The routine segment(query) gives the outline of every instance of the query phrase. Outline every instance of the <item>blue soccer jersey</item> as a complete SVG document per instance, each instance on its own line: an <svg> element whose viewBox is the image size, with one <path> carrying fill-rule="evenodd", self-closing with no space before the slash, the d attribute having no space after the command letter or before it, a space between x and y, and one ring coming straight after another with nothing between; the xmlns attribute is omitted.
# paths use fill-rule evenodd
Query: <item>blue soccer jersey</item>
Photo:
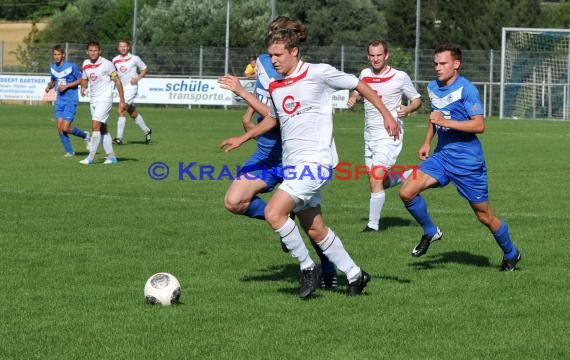
<svg viewBox="0 0 570 360"><path fill-rule="evenodd" d="M430 82L427 88L431 103L432 111L440 111L445 118L460 121L468 121L472 115L483 115L483 108L478 91L474 85L468 80L462 76L458 76L452 84L443 86L436 80ZM444 128L440 126L436 126L436 131L438 138L437 146L434 152L439 154L448 164L454 168L456 173L460 173L461 169L470 170L480 168L484 163L484 157L481 144L476 134Z"/></svg>
<svg viewBox="0 0 570 360"><path fill-rule="evenodd" d="M64 61L60 66L55 63L51 63L51 78L55 83L54 87L57 93L56 103L64 103L71 104L78 103L78 87L70 88L61 93L58 89L59 85L73 82L81 78L81 72L75 63L67 61Z"/></svg>
<svg viewBox="0 0 570 360"><path fill-rule="evenodd" d="M274 80L283 78L280 74L276 72L271 62L271 56L267 54L261 54L257 60L257 76L255 92L256 97L264 104L268 104L269 98L269 83ZM258 147L257 152L264 156L265 156L281 165L282 152L280 130L278 126L258 137L257 142ZM257 113L257 122L261 121L263 117Z"/></svg>

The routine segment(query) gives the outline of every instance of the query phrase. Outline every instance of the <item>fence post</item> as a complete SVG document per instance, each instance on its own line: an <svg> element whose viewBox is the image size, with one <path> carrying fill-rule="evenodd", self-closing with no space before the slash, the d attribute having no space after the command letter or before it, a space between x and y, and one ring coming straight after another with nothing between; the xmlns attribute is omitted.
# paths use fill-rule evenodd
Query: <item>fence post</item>
<svg viewBox="0 0 570 360"><path fill-rule="evenodd" d="M199 75L200 79L202 77L203 69L203 46L200 46L199 51Z"/></svg>
<svg viewBox="0 0 570 360"><path fill-rule="evenodd" d="M3 72L4 54L4 41L2 40L0 40L0 72Z"/></svg>
<svg viewBox="0 0 570 360"><path fill-rule="evenodd" d="M494 56L494 52L492 48L490 51L490 56L489 77L489 105L488 109L487 116L492 116L493 96L493 70Z"/></svg>
<svg viewBox="0 0 570 360"><path fill-rule="evenodd" d="M344 45L341 45L341 68L340 70L344 72L344 62L345 58Z"/></svg>

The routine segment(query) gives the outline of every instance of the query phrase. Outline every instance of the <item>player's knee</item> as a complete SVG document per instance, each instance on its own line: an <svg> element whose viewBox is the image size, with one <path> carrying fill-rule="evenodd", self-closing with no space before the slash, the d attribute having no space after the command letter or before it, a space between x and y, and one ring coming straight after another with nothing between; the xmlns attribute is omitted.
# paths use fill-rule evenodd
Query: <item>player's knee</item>
<svg viewBox="0 0 570 360"><path fill-rule="evenodd" d="M224 207L229 211L235 214L242 214L245 212L245 208L243 204L236 198L230 196L226 196L224 200Z"/></svg>
<svg viewBox="0 0 570 360"><path fill-rule="evenodd" d="M488 212L476 212L477 219L484 225L488 226L487 227L491 226L495 217L492 213Z"/></svg>
<svg viewBox="0 0 570 360"><path fill-rule="evenodd" d="M399 189L399 195L402 201L404 202L408 202L412 200L417 194L416 193L411 191L407 188L405 187L403 187Z"/></svg>
<svg viewBox="0 0 570 360"><path fill-rule="evenodd" d="M268 205L265 209L264 211L264 215L265 219L270 226L274 229L278 229L283 226L287 219L287 216L284 216L277 211L272 207Z"/></svg>

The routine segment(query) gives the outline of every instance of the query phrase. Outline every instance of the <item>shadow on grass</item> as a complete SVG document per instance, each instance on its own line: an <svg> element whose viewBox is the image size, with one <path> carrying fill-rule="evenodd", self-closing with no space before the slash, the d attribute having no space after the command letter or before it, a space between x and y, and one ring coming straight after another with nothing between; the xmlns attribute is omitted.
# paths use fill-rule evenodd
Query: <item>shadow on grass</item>
<svg viewBox="0 0 570 360"><path fill-rule="evenodd" d="M295 264L284 264L282 265L273 265L269 266L265 269L260 270L261 274L257 275L248 275L241 278L240 280L244 282L256 281L260 282L273 281L279 281L298 282L300 274L299 265Z"/></svg>
<svg viewBox="0 0 570 360"><path fill-rule="evenodd" d="M489 267L491 265L488 257L478 255L474 255L468 252L462 251L452 251L430 256L425 260L409 264L418 270L423 270L432 269L438 266L453 263L464 265L469 265L479 267Z"/></svg>
<svg viewBox="0 0 570 360"><path fill-rule="evenodd" d="M380 221L379 231L385 230L391 227L403 227L410 226L411 222L411 220L398 217L382 217ZM368 218L361 218L362 221L368 221Z"/></svg>

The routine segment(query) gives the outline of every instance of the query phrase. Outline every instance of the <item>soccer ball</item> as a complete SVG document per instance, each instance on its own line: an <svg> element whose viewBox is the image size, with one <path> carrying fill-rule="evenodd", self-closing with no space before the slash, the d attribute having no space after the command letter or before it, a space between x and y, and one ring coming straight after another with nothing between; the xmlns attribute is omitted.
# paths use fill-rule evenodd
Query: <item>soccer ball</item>
<svg viewBox="0 0 570 360"><path fill-rule="evenodd" d="M147 281L144 288L144 296L148 304L159 304L166 306L179 303L181 292L180 282L171 274L162 272L163 273L157 273L151 276Z"/></svg>

